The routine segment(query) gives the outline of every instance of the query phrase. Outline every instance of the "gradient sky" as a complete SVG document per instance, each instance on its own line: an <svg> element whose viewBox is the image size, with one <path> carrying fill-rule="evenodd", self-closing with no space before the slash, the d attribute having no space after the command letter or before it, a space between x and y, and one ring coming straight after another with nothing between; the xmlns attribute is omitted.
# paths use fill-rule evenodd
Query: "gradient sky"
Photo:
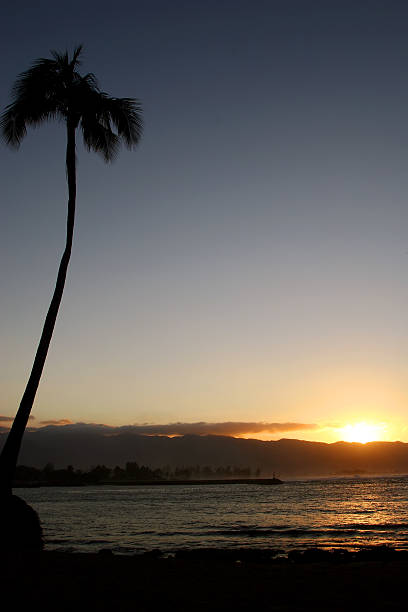
<svg viewBox="0 0 408 612"><path fill-rule="evenodd" d="M136 152L123 151L110 167L78 146L78 213L73 253L62 306L35 406L35 422L64 419L113 425L140 424L252 422L317 424L317 428L264 432L264 438L293 437L330 441L341 438L341 426L362 420L382 424L378 438L408 440L407 398L408 390L408 203L408 3L394 0L246 0L82 2L22 2L2 8L0 103L3 110L15 77L39 57L83 43L85 48L83 70L96 73L102 89L112 95L138 97L144 104L145 138ZM0 234L1 415L14 416L24 388L54 284L64 240L67 191L64 166L65 136L63 125L53 123L29 132L18 153L0 146L2 220Z"/></svg>

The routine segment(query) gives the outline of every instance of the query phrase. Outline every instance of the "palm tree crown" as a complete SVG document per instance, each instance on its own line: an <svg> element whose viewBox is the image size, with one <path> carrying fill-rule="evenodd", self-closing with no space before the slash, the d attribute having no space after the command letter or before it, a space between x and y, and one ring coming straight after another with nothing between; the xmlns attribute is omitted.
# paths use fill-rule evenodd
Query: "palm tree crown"
<svg viewBox="0 0 408 612"><path fill-rule="evenodd" d="M8 145L18 147L26 134L28 126L36 126L45 121L56 119L64 120L74 128L81 127L85 147L102 155L105 161L112 161L117 154L121 141L130 149L139 143L142 131L142 122L139 102L132 98L114 98L99 89L95 76L91 73L81 76L77 70L80 64L81 45L75 49L71 60L67 52L63 53L52 51L52 59L39 58L30 69L20 74L16 81L12 91L13 101L5 110L0 121L3 137Z"/></svg>

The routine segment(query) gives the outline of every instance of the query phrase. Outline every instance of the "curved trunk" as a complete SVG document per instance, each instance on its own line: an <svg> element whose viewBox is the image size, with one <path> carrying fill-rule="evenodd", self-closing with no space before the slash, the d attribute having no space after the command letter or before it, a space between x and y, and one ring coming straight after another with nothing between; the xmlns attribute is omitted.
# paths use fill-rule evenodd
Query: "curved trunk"
<svg viewBox="0 0 408 612"><path fill-rule="evenodd" d="M29 379L17 413L0 456L0 495L11 494L14 475L23 436L33 404L44 366L62 298L72 246L75 214L76 188L75 132L76 126L74 122L67 120L67 137L66 166L69 196L68 201L66 244L59 268L53 296L47 314Z"/></svg>

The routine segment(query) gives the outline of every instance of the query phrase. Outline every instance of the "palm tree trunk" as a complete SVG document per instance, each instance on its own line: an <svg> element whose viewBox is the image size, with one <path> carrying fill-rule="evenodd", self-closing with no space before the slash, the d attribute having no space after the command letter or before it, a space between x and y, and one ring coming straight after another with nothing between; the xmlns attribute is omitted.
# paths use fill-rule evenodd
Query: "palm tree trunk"
<svg viewBox="0 0 408 612"><path fill-rule="evenodd" d="M41 377L57 317L63 293L68 266L71 254L75 214L76 192L76 174L75 135L76 125L74 121L68 119L67 124L66 166L68 186L68 205L66 243L65 249L61 259L53 296L46 317L30 376L17 413L0 456L0 495L8 495L12 493L12 483L24 432L29 418Z"/></svg>

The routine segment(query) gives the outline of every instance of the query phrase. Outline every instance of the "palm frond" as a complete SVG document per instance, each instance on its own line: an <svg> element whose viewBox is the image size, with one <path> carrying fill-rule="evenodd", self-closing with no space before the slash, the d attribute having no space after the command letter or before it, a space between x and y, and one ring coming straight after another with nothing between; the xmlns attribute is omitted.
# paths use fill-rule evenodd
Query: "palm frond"
<svg viewBox="0 0 408 612"><path fill-rule="evenodd" d="M99 91L99 87L97 78L96 77L93 73L88 73L82 77L81 76L81 80L85 82L87 86L94 90Z"/></svg>
<svg viewBox="0 0 408 612"><path fill-rule="evenodd" d="M106 162L112 162L116 157L120 147L120 139L112 130L100 121L93 115L89 116L83 116L81 122L84 145L89 151L93 151L101 155Z"/></svg>
<svg viewBox="0 0 408 612"><path fill-rule="evenodd" d="M19 101L6 107L5 111L0 118L0 125L1 135L7 145L18 148L27 132L27 125L35 126L41 123L55 118L57 114L55 108L51 105L36 105L32 104L27 107Z"/></svg>
<svg viewBox="0 0 408 612"><path fill-rule="evenodd" d="M29 70L19 75L12 90L12 103L8 105L0 118L0 127L3 138L8 145L18 147L25 136L28 125L36 125L55 117L58 112L57 94L56 90L58 80L50 60L38 60Z"/></svg>
<svg viewBox="0 0 408 612"><path fill-rule="evenodd" d="M56 63L61 65L61 66L65 65L65 66L69 65L69 59L68 50L63 53L59 52L55 50L51 50L51 54L54 59L49 61L53 61Z"/></svg>
<svg viewBox="0 0 408 612"><path fill-rule="evenodd" d="M5 110L0 119L0 124L1 134L7 145L17 148L19 147L21 142L27 133L26 123L21 114L17 113L13 105L9 105Z"/></svg>
<svg viewBox="0 0 408 612"><path fill-rule="evenodd" d="M83 49L83 45L81 44L80 43L74 50L71 62L71 66L74 68L82 63L80 62L79 57L81 54Z"/></svg>
<svg viewBox="0 0 408 612"><path fill-rule="evenodd" d="M142 131L142 122L140 105L136 100L128 98L111 98L105 93L93 88L88 88L86 83L82 83L83 91L83 97L81 101L82 113L81 126L84 132L84 141L90 141L90 131L91 127L95 127L98 133L96 139L92 145L92 149L96 151L96 144L100 139L100 132L102 128L108 133L115 136L115 154L120 142L124 142L127 147L131 148L137 145L140 140ZM107 160L111 161L114 156L108 156L107 158L102 150L102 153Z"/></svg>
<svg viewBox="0 0 408 612"><path fill-rule="evenodd" d="M141 112L141 106L138 100L131 98L114 98L102 94L104 97L104 104L112 122L116 129L118 134L124 142L126 146L130 149L138 144L141 138L143 129L143 122Z"/></svg>

